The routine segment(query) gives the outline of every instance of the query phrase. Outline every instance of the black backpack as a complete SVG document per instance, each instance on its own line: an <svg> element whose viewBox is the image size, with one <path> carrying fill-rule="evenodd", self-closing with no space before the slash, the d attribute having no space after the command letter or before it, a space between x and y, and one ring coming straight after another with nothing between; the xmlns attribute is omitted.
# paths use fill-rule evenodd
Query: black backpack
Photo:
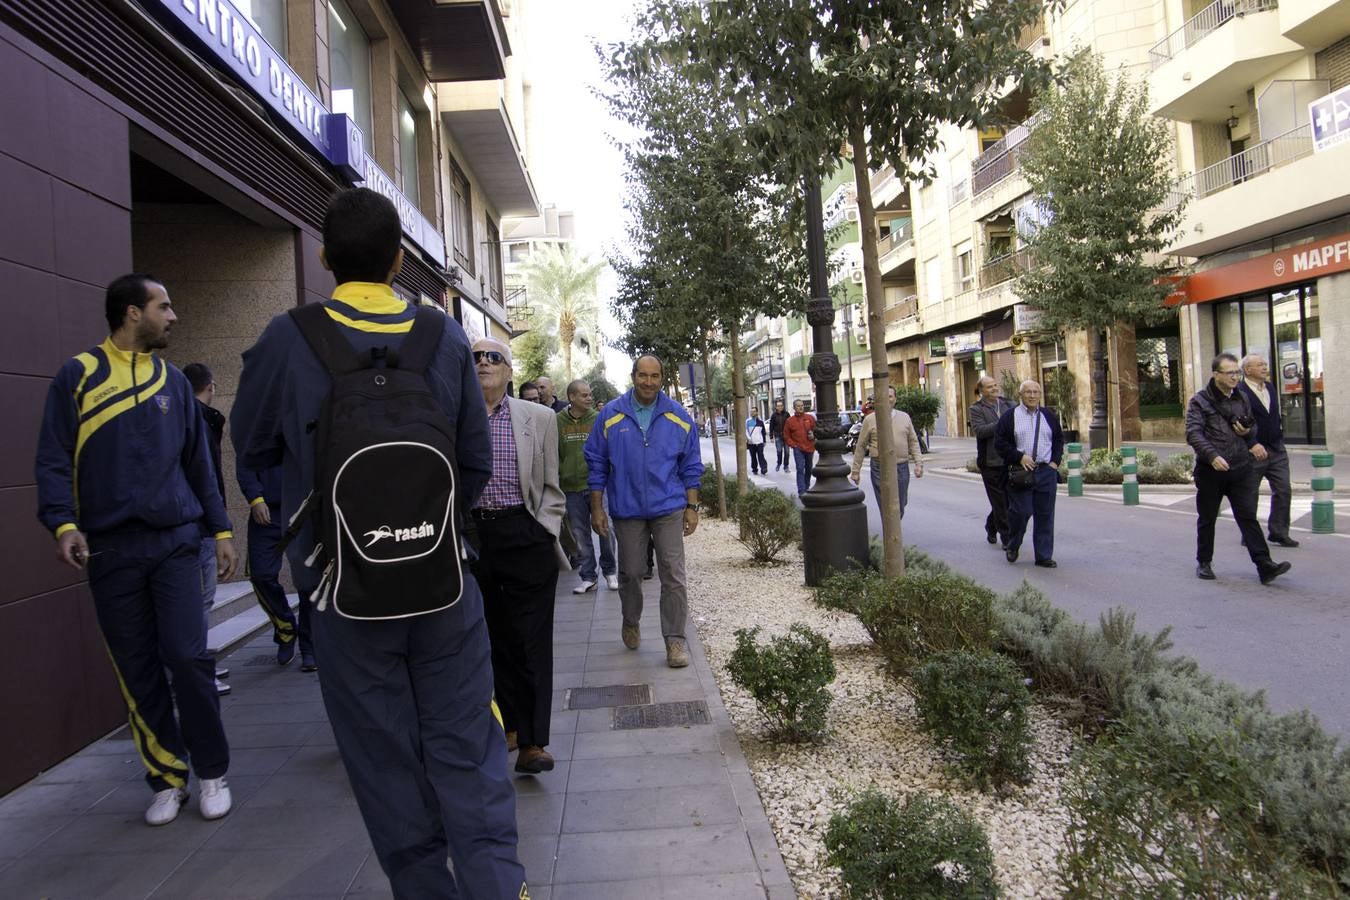
<svg viewBox="0 0 1350 900"><path fill-rule="evenodd" d="M444 331L444 313L421 306L400 348L374 348L369 355L359 354L320 303L292 309L289 314L333 380L315 427L315 489L306 504L314 515L316 547L307 564L325 569L313 601L322 610L330 596L337 612L347 618L373 620L410 617L446 609L460 600L463 582L456 507L458 478L453 427L431 390L425 374Z"/></svg>

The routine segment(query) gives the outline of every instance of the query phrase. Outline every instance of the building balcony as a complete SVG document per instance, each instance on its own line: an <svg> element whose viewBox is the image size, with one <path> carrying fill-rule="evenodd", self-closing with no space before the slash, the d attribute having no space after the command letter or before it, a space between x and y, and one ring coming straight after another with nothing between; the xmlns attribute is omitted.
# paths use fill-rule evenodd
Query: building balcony
<svg viewBox="0 0 1350 900"><path fill-rule="evenodd" d="M902 227L891 231L889 235L877 241L877 249L880 271L883 277L907 262L913 261L915 254L913 224L912 221L905 223Z"/></svg>
<svg viewBox="0 0 1350 900"><path fill-rule="evenodd" d="M1152 114L1180 121L1221 121L1229 115L1229 107L1244 106L1250 86L1306 53L1306 49L1283 35L1278 0L1216 0L1150 50L1149 96Z"/></svg>
<svg viewBox="0 0 1350 900"><path fill-rule="evenodd" d="M1350 0L1282 0L1279 9L1280 25L1284 36L1311 49L1320 49L1335 42L1350 33Z"/></svg>
<svg viewBox="0 0 1350 900"><path fill-rule="evenodd" d="M1179 233L1168 252L1186 256L1201 256L1350 213L1350 185L1343 176L1350 164L1350 143L1342 143L1314 153L1311 125L1304 125L1180 180L1174 187L1173 201L1190 198Z"/></svg>
<svg viewBox="0 0 1350 900"><path fill-rule="evenodd" d="M894 212L911 208L907 183L897 176L895 169L887 164L882 170L872 174L870 181L870 189L874 209L879 213Z"/></svg>
<svg viewBox="0 0 1350 900"><path fill-rule="evenodd" d="M472 171L489 204L502 216L538 216L540 207L531 176L504 101L502 84L499 80L437 86L442 123L460 149L460 161Z"/></svg>
<svg viewBox="0 0 1350 900"><path fill-rule="evenodd" d="M1013 128L1000 140L978 156L972 164L970 183L972 217L978 220L1002 208L1027 192L1029 188L1025 179L1020 172L1019 160L1023 145L1039 121L1039 117L1033 116Z"/></svg>
<svg viewBox="0 0 1350 900"><path fill-rule="evenodd" d="M981 290L986 290L1000 284L1011 281L1020 273L1026 271L1030 264L1030 253L1026 250L1020 250L990 259L978 272L978 285Z"/></svg>
<svg viewBox="0 0 1350 900"><path fill-rule="evenodd" d="M505 77L505 61L511 50L498 0L389 0L389 6L431 81L436 82L452 82L500 79Z"/></svg>

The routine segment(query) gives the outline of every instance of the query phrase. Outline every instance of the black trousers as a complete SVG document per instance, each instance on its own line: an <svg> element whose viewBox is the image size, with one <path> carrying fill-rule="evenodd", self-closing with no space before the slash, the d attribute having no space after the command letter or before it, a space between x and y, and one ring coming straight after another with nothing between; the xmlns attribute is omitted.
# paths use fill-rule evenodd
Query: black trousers
<svg viewBox="0 0 1350 900"><path fill-rule="evenodd" d="M552 700L553 622L558 569L553 536L526 512L504 518L476 520L474 543L479 549L479 559L470 565L483 593L485 617L490 635L496 696L506 730L517 732L518 746L545 746L549 744Z"/></svg>
<svg viewBox="0 0 1350 900"><path fill-rule="evenodd" d="M990 512L986 518L985 525L986 532L995 532L1005 544L1008 536L1008 516L1007 475L1006 466L995 467L981 466L980 472L990 507Z"/></svg>
<svg viewBox="0 0 1350 900"><path fill-rule="evenodd" d="M1215 524L1223 499L1227 498L1234 517L1245 541L1252 562L1261 570L1273 565L1268 546L1257 518L1257 497L1260 477L1254 466L1250 465L1226 472L1219 472L1206 463L1199 463L1193 473L1197 489L1196 504L1198 513L1197 534L1197 561L1206 564L1212 562L1215 534Z"/></svg>
<svg viewBox="0 0 1350 900"><path fill-rule="evenodd" d="M752 473L767 474L767 464L765 453L764 444L747 444Z"/></svg>

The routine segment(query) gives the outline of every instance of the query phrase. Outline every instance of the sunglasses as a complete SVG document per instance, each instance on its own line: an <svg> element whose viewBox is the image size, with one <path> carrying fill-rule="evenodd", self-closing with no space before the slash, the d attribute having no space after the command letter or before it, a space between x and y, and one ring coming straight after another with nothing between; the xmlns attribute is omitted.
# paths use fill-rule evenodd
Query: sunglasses
<svg viewBox="0 0 1350 900"><path fill-rule="evenodd" d="M474 351L472 355L475 363L481 362L485 360L494 365L501 365L506 363L506 357L503 353L496 351Z"/></svg>

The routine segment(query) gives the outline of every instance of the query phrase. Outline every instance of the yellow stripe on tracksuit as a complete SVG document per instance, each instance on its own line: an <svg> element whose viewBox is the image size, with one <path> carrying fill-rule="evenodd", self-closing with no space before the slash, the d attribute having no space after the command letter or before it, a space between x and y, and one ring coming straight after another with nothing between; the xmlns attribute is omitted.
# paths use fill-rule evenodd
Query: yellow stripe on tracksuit
<svg viewBox="0 0 1350 900"><path fill-rule="evenodd" d="M263 611L273 626L277 636L281 643L290 643L296 636L293 627L289 621L276 617L255 591L259 606Z"/></svg>
<svg viewBox="0 0 1350 900"><path fill-rule="evenodd" d="M500 727L504 730L504 721L498 705L493 697L490 701L490 706L492 714Z"/></svg>
<svg viewBox="0 0 1350 900"><path fill-rule="evenodd" d="M130 693L110 649L105 644L113 670L128 709L128 719L138 752L144 764L151 774L162 778L172 786L180 789L186 786L189 769L187 765L162 746L141 715L134 699Z"/></svg>
<svg viewBox="0 0 1350 900"><path fill-rule="evenodd" d="M674 413L669 411L664 413L664 417L674 422L682 428L687 434L691 427L689 423Z"/></svg>
<svg viewBox="0 0 1350 900"><path fill-rule="evenodd" d="M88 440L99 428L119 415L150 399L162 389L167 381L169 366L161 363L159 376L153 381L143 386L137 386L134 394L112 404L89 419L80 423L79 427L74 455L74 459L78 462L83 447Z"/></svg>
<svg viewBox="0 0 1350 900"><path fill-rule="evenodd" d="M625 417L625 413L618 413L605 421L603 428L603 433L606 438L609 428L621 421Z"/></svg>

